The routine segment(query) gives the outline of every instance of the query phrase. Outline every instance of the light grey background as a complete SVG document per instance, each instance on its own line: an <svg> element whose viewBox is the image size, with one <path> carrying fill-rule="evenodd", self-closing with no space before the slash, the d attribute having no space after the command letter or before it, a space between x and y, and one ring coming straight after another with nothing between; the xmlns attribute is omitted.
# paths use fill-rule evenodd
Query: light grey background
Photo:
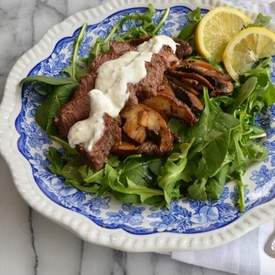
<svg viewBox="0 0 275 275"><path fill-rule="evenodd" d="M72 234L33 211L29 208L19 195L14 186L9 169L3 159L0 156L0 275L29 275L33 274L44 275L104 275L108 274L118 275L122 274L137 275L147 275L151 274L162 275L176 275L180 274L193 275L218 275L227 274L181 263L171 260L169 256L159 255L151 253L126 253L85 243ZM49 28L77 11L98 5L102 1L96 0L60 0L56 1L50 0L0 0L0 100L3 92L5 80L9 71L17 59L27 50L37 43Z"/></svg>

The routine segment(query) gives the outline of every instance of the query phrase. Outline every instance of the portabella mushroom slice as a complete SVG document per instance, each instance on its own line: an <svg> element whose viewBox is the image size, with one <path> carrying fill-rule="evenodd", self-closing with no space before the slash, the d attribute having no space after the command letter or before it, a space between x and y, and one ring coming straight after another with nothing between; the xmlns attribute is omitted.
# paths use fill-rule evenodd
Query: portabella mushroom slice
<svg viewBox="0 0 275 275"><path fill-rule="evenodd" d="M122 111L121 117L125 119L125 122L123 126L123 130L127 136L128 136L136 142L140 144L143 144L149 136L148 133L151 131L158 137L159 141L158 150L160 155L168 153L172 149L173 143L173 136L165 121L159 113L151 108L142 104L137 104L139 105L134 105L127 108Z"/></svg>
<svg viewBox="0 0 275 275"><path fill-rule="evenodd" d="M194 112L199 112L203 111L204 107L204 105L200 99L197 96L190 92L186 91L182 93L185 102L189 102L189 104L188 104ZM181 98L181 95L179 95L179 98Z"/></svg>
<svg viewBox="0 0 275 275"><path fill-rule="evenodd" d="M199 98L199 92L196 92L196 90L187 88L187 87L184 88L180 86L178 86L173 82L170 83L174 90L174 94L176 97L176 98L185 103L190 107L192 111L196 112L198 111L202 111L204 106L202 102Z"/></svg>
<svg viewBox="0 0 275 275"><path fill-rule="evenodd" d="M197 122L197 119L195 115L187 105L179 100L174 96L170 96L166 94L160 94L160 92L157 96L147 99L142 103L154 109L159 112L164 114L170 117L175 117L179 118L183 120L187 123L192 125L193 124Z"/></svg>
<svg viewBox="0 0 275 275"><path fill-rule="evenodd" d="M158 146L154 143L150 141L148 141L144 143L139 146L137 150L137 153L141 154L150 155L161 155L165 154L161 152Z"/></svg>
<svg viewBox="0 0 275 275"><path fill-rule="evenodd" d="M174 91L174 92L178 90L186 90L192 93L197 96L201 95L200 94L200 92L193 88L189 83L185 82L184 82L180 79L177 78L173 76L167 75L168 81L169 79L169 84L170 84Z"/></svg>
<svg viewBox="0 0 275 275"><path fill-rule="evenodd" d="M187 79L191 79L195 81L197 81L198 84L205 87L209 88L210 90L214 90L214 86L204 77L201 75L197 73L191 73L179 71L169 71L166 73L172 76L176 77L182 80Z"/></svg>
<svg viewBox="0 0 275 275"><path fill-rule="evenodd" d="M206 76L213 77L217 77L223 80L230 81L231 81L231 77L228 75L220 71L212 65L209 63L205 61L196 59L186 59L180 62L182 63L177 67L189 71L198 73L199 74L208 77Z"/></svg>
<svg viewBox="0 0 275 275"><path fill-rule="evenodd" d="M183 60L178 68L179 69L186 72L194 72L204 77L205 78L213 85L214 89L213 88L210 95L213 96L224 95L228 95L232 93L234 88L231 77L228 75L223 73L207 62L202 60L194 60L188 59L190 60Z"/></svg>
<svg viewBox="0 0 275 275"><path fill-rule="evenodd" d="M145 114L142 113L146 112L142 106L141 107L139 103L138 105L131 105L122 111L121 116L121 117L125 119L125 122L123 126L123 130L128 136L129 137L135 141L140 144L144 142L146 138L146 128L140 125L140 121L141 117Z"/></svg>
<svg viewBox="0 0 275 275"><path fill-rule="evenodd" d="M131 143L125 142L121 141L123 142L114 145L112 151L113 154L120 156L126 156L134 154L141 154L154 156L158 155L159 156L165 155L164 154L169 152L170 151L166 152L161 151L159 146L151 141L147 141L142 144L141 144L138 146Z"/></svg>
<svg viewBox="0 0 275 275"><path fill-rule="evenodd" d="M171 85L170 84L168 79L164 76L164 77L162 85L160 85L158 89L157 94L165 94L169 96L174 96L174 92Z"/></svg>
<svg viewBox="0 0 275 275"><path fill-rule="evenodd" d="M115 144L112 149L112 153L119 156L125 156L135 154L138 152L138 146L135 145L127 142L121 141L120 142Z"/></svg>

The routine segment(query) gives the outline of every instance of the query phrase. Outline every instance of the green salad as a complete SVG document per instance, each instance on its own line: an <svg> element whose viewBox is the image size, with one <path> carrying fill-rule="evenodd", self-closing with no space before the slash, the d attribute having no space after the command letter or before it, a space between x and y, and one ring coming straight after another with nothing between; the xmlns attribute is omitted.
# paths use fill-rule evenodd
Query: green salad
<svg viewBox="0 0 275 275"><path fill-rule="evenodd" d="M236 203L241 211L245 211L245 184L244 175L249 166L266 158L267 152L263 144L266 136L266 131L256 123L257 115L275 102L275 87L272 83L271 76L271 57L261 58L246 72L233 82L234 88L233 94L210 97L207 87L204 87L200 97L204 105L204 110L200 113L198 122L193 125L188 125L178 118L169 118L168 124L173 134L177 137L178 141L167 156L148 156L141 154L134 154L124 157L120 157L113 154L109 155L106 165L98 171L91 168L85 161L77 149L71 148L66 140L60 138L54 122L55 117L62 106L69 101L79 84L80 79L88 73L89 64L99 55L108 51L112 41L126 41L145 36L153 36L158 34L164 25L169 14L169 8L163 11L158 23L153 20L156 12L153 6L149 5L146 12L127 15L113 26L107 37L97 39L91 46L90 55L86 58L79 57L79 48L85 35L87 25L83 25L75 42L70 66L64 69L58 77L40 76L29 76L21 81L25 86L30 82L37 82L37 91L43 95L45 99L39 107L36 114L36 120L38 124L58 146L51 146L48 151L49 171L63 178L65 183L85 192L90 192L99 195L110 193L121 202L139 204L140 203L168 207L172 201L182 198L187 198L197 200L218 200L222 193L226 182L235 181L238 192L238 199ZM190 59L204 59L196 50L196 45L194 39L196 29L202 18L201 9L198 8L187 14L188 22L179 33L177 38L188 42L193 46L194 52ZM254 23L260 26L269 24L269 19L260 14ZM221 71L225 71L223 64L212 59L207 61ZM133 22L133 27L126 31L122 31L124 25L129 22Z"/></svg>

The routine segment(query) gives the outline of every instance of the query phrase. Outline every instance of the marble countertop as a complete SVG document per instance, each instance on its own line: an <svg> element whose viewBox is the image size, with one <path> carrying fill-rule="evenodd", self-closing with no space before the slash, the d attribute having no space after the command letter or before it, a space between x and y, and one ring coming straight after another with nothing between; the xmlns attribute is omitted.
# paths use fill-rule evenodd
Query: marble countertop
<svg viewBox="0 0 275 275"><path fill-rule="evenodd" d="M218 275L227 274L219 272L185 264L174 261L168 256L151 253L126 253L111 249L98 246L84 242L71 233L43 217L29 207L21 198L16 190L8 166L0 156L0 259L0 275L86 275L90 274L101 275L109 274L118 275L122 274L139 275L155 274L160 275L174 274L199 275ZM95 6L102 2L98 0L29 0L25 1L19 0L0 0L0 100L3 94L5 79L12 66L18 58L38 41L49 28L77 11Z"/></svg>

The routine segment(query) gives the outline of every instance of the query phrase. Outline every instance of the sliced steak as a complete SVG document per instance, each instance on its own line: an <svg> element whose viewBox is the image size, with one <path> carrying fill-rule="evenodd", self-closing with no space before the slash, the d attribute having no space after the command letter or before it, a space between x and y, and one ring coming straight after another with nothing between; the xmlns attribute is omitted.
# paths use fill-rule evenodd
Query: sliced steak
<svg viewBox="0 0 275 275"><path fill-rule="evenodd" d="M174 39L177 43L177 47L176 54L179 59L183 59L191 55L193 51L193 50L190 44L186 41L179 39Z"/></svg>
<svg viewBox="0 0 275 275"><path fill-rule="evenodd" d="M55 123L58 129L59 133L61 137L66 138L70 128L78 121L88 118L90 111L90 102L88 94L95 86L95 82L98 68L105 62L111 60L115 59L122 55L126 52L135 48L128 43L122 42L113 42L110 47L111 49L109 53L102 54L95 58L91 65L91 73L90 73L82 78L79 86L76 90L71 100L61 108L56 118L55 119Z"/></svg>
<svg viewBox="0 0 275 275"><path fill-rule="evenodd" d="M174 67L178 63L178 59L173 53L169 46L168 48L165 45L159 53L152 56L151 62L146 62L146 66L147 74L145 78L141 81L134 85L129 83L129 89L130 93L136 94L137 98L141 101L154 96L157 95L158 88L162 85L164 76L164 72L168 69Z"/></svg>
<svg viewBox="0 0 275 275"><path fill-rule="evenodd" d="M159 53L157 54L160 55L162 57L166 65L166 66L165 70L174 68L178 66L179 64L179 60L176 55L172 52L172 49L168 46L163 46L163 47Z"/></svg>
<svg viewBox="0 0 275 275"><path fill-rule="evenodd" d="M135 47L125 42L113 42L111 46L110 52L100 55L92 62L91 69L91 73L90 73L81 79L79 87L75 92L71 100L61 108L55 120L60 136L66 138L69 130L73 124L80 120L88 118L90 110L88 92L94 88L98 69L103 63L117 58L130 50L134 50ZM163 47L159 54L154 54L151 61L146 63L147 74L145 78L137 84L129 84L128 87L131 94L129 100L130 104L137 104L139 100L143 100L157 94L158 87L160 86L163 81L164 71L173 66L178 60L169 47Z"/></svg>
<svg viewBox="0 0 275 275"><path fill-rule="evenodd" d="M98 55L91 64L90 69L91 72L95 72L96 73L100 66L104 63L108 61L116 59L125 53L132 50L135 50L135 47L129 43L125 42L120 42L114 41L116 42L112 42L110 46L110 50L106 53Z"/></svg>
<svg viewBox="0 0 275 275"><path fill-rule="evenodd" d="M80 82L79 86L74 93L73 98L60 109L58 114L55 119L55 125L57 126L59 134L62 138L67 138L67 135L72 125L78 121L85 119L89 116L90 108L90 103L88 93L90 90L94 88L96 75L92 73L83 77Z"/></svg>
<svg viewBox="0 0 275 275"><path fill-rule="evenodd" d="M106 114L104 116L105 129L103 134L101 138L97 141L93 147L92 151L89 152L85 150L84 146L79 146L79 151L87 158L88 162L89 165L96 171L101 169L104 165L111 150L113 146L121 140L121 130L119 126L119 121L113 118Z"/></svg>
<svg viewBox="0 0 275 275"><path fill-rule="evenodd" d="M153 37L151 36L141 36L141 37L134 39L133 39L129 41L130 45L134 46L135 47L136 47L141 44L151 39Z"/></svg>
<svg viewBox="0 0 275 275"><path fill-rule="evenodd" d="M129 43L119 42L112 43L110 51L95 58L90 67L90 73L86 76L82 78L79 87L75 92L70 102L69 102L63 106L55 120L56 125L58 128L60 136L66 138L71 127L78 121L83 120L89 117L90 109L90 101L88 93L94 88L98 70L101 65L106 62L117 58L129 51L135 49L135 47ZM153 54L151 61L145 64L147 72L146 76L143 80L136 84L128 84L130 94L129 101L132 105L136 105L141 100L157 94L158 88L163 82L164 71L172 67L178 62L177 58L169 47L163 47L159 54ZM106 114L104 115L105 129L103 135L93 147L92 151L87 152L83 146L78 146L79 151L85 156L93 169L97 170L101 169L104 165L112 147L121 140L121 131L118 120L112 118Z"/></svg>

